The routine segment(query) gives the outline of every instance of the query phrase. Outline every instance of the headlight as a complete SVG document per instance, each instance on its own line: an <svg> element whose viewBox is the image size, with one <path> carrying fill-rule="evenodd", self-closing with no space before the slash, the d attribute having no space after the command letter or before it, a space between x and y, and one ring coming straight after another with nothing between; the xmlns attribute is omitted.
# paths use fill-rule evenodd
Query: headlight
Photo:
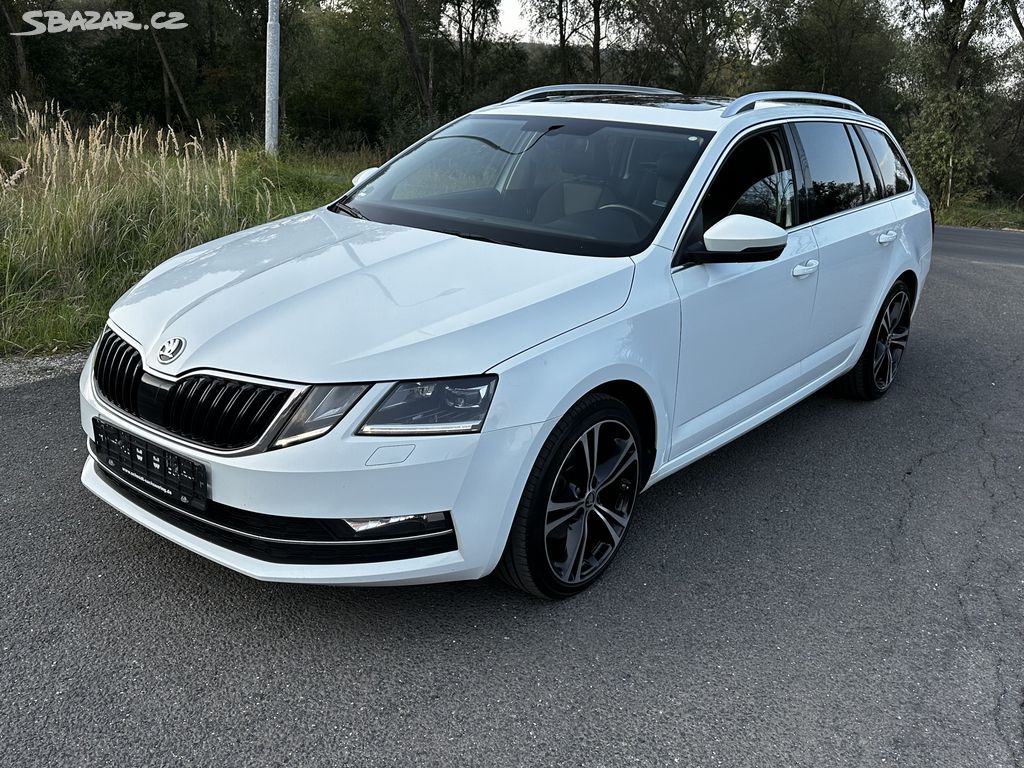
<svg viewBox="0 0 1024 768"><path fill-rule="evenodd" d="M374 436L387 435L433 435L480 432L494 393L497 377L492 375L467 378L401 382L397 384L361 427L358 434Z"/></svg>
<svg viewBox="0 0 1024 768"><path fill-rule="evenodd" d="M318 437L326 433L339 422L366 391L369 387L365 385L329 385L313 387L307 394L277 437L273 445L276 449Z"/></svg>

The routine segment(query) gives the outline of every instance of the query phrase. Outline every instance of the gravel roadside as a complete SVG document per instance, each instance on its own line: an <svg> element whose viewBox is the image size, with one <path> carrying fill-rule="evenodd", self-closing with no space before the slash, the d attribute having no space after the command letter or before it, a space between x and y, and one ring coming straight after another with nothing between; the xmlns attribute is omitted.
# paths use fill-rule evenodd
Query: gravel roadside
<svg viewBox="0 0 1024 768"><path fill-rule="evenodd" d="M86 351L52 356L0 358L0 389L17 386L80 371L88 355Z"/></svg>

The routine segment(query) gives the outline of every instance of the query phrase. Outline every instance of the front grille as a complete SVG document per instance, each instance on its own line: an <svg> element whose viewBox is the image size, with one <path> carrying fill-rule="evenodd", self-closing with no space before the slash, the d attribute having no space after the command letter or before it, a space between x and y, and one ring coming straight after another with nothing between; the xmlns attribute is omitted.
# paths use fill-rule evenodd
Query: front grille
<svg viewBox="0 0 1024 768"><path fill-rule="evenodd" d="M189 375L171 383L143 371L141 354L108 327L101 338L95 359L94 374L97 389L109 404L161 430L199 444L222 450L235 450L253 445L260 439L280 413L292 393L290 389L208 375Z"/></svg>
<svg viewBox="0 0 1024 768"><path fill-rule="evenodd" d="M102 394L111 404L132 415L138 415L138 396L142 375L142 362L140 353L133 347L108 328L101 338L95 360L95 378L97 386Z"/></svg>
<svg viewBox="0 0 1024 768"><path fill-rule="evenodd" d="M170 388L165 405L165 428L172 433L193 441L226 449L242 447L257 442L280 411L290 394L288 390L209 376L201 375L184 378Z"/></svg>

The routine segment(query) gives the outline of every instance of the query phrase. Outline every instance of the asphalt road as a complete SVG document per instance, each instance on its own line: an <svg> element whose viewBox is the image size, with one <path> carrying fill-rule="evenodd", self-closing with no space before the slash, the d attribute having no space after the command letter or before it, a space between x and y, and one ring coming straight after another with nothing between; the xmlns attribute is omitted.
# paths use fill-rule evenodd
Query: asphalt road
<svg viewBox="0 0 1024 768"><path fill-rule="evenodd" d="M1024 764L1024 390L1024 235L940 228L935 261L900 379L886 399L867 405L822 392L643 495L626 548L598 587L567 603L544 603L516 594L495 580L418 588L350 589L262 584L216 566L157 537L92 498L77 482L83 454L72 375L0 390L0 498L4 551L0 561L0 764L7 766L279 765L694 766L1019 766Z"/></svg>

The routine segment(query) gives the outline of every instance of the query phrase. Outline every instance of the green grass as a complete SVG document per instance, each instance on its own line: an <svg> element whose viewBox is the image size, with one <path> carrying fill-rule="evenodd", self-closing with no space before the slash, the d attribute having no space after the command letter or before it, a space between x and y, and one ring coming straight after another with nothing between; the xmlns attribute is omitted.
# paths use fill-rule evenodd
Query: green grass
<svg viewBox="0 0 1024 768"><path fill-rule="evenodd" d="M1015 229L1024 230L1024 207L1019 206L1014 208L1003 206L979 204L955 204L947 209L940 208L936 212L936 223L947 225L996 229Z"/></svg>
<svg viewBox="0 0 1024 768"><path fill-rule="evenodd" d="M325 204L346 190L353 174L380 161L373 152L355 152L335 155L285 154L278 160L268 159L252 146L231 146L208 137L196 139L135 128L123 129L110 118L75 127L55 107L41 113L14 101L13 113L0 130L0 355L62 351L83 348L96 339L110 306L118 296L158 263L194 245L285 215Z"/></svg>

